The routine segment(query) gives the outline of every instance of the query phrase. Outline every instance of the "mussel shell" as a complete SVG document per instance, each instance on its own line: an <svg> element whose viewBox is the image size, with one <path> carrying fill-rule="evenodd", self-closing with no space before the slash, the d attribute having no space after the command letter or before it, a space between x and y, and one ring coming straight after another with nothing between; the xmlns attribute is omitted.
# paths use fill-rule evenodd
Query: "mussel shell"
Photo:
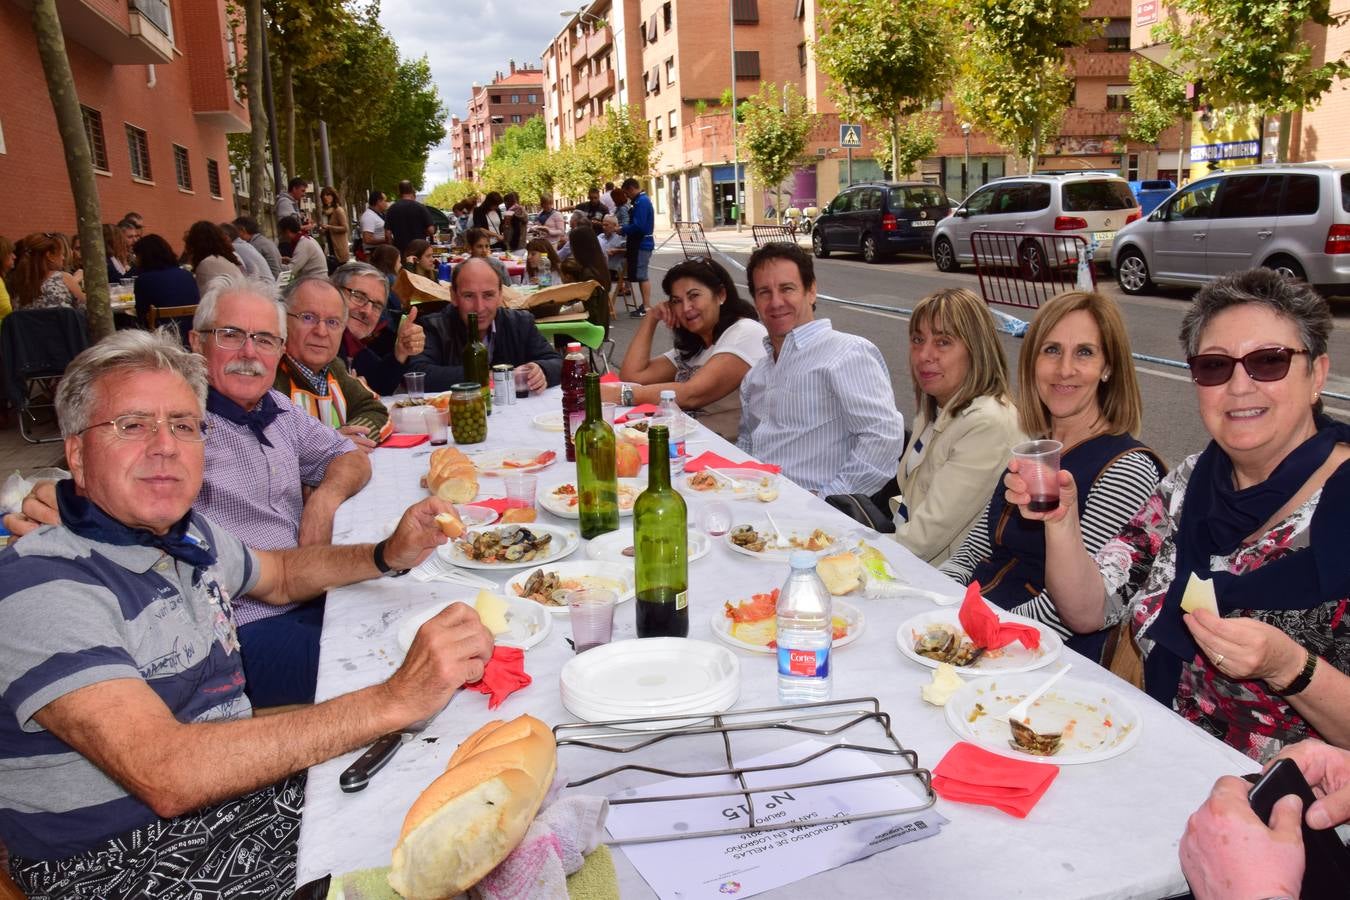
<svg viewBox="0 0 1350 900"><path fill-rule="evenodd" d="M1060 748L1063 735L1059 733L1039 733L1030 728L1027 724L1017 720L1009 720L1013 738L1008 742L1013 748L1033 755L1044 756L1054 756Z"/></svg>

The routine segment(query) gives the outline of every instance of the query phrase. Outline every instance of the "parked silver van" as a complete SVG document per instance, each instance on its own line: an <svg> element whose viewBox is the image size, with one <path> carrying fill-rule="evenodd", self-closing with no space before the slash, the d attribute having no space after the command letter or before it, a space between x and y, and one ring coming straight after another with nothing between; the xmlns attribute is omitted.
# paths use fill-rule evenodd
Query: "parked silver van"
<svg viewBox="0 0 1350 900"><path fill-rule="evenodd" d="M1112 254L1119 287L1128 294L1140 294L1155 285L1201 285L1229 272L1263 266L1308 282L1327 294L1350 294L1350 162L1314 162L1291 164L1265 164L1222 171L1190 183L1163 202L1149 216L1120 230Z"/></svg>

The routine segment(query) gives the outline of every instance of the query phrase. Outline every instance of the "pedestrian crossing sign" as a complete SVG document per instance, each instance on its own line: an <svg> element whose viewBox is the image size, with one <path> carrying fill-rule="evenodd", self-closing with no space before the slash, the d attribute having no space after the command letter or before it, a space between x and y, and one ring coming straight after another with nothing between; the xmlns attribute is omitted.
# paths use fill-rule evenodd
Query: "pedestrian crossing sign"
<svg viewBox="0 0 1350 900"><path fill-rule="evenodd" d="M850 149L856 149L861 148L862 142L862 129L860 124L840 124L840 134L839 143L841 148Z"/></svg>

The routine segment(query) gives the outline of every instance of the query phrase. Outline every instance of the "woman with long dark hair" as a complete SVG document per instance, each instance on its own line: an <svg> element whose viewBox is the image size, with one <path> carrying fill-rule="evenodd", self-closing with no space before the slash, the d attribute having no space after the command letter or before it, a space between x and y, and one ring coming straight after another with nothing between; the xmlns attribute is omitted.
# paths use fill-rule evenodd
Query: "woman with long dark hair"
<svg viewBox="0 0 1350 900"><path fill-rule="evenodd" d="M347 212L339 195L332 186L324 186L319 195L324 221L321 229L328 239L331 254L340 265L348 261L350 254L350 224Z"/></svg>
<svg viewBox="0 0 1350 900"><path fill-rule="evenodd" d="M606 255L600 246L598 239L589 224L582 224L569 231L567 247L569 258L574 259L581 268L582 280L593 280L602 285L607 293L610 287L609 267Z"/></svg>
<svg viewBox="0 0 1350 900"><path fill-rule="evenodd" d="M177 255L167 240L157 234L147 234L136 241L132 249L137 259L139 273L134 286L136 317L142 327L146 327L148 310L152 307L161 308L195 305L200 301L197 282L193 275L180 266ZM186 324L190 327L190 317Z"/></svg>
<svg viewBox="0 0 1350 900"><path fill-rule="evenodd" d="M438 281L438 268L434 253L434 248L428 240L418 238L409 242L403 253L403 265L408 271L434 281Z"/></svg>
<svg viewBox="0 0 1350 900"><path fill-rule="evenodd" d="M242 277L242 267L229 238L219 226L212 222L201 220L191 225L185 236L185 254L192 267L199 291L204 293L211 280L222 275L231 275Z"/></svg>
<svg viewBox="0 0 1350 900"><path fill-rule="evenodd" d="M475 208L472 216L473 226L487 230L490 240L490 244L493 249L504 249L502 230L502 218L500 210L503 198L499 192L490 191L479 206Z"/></svg>

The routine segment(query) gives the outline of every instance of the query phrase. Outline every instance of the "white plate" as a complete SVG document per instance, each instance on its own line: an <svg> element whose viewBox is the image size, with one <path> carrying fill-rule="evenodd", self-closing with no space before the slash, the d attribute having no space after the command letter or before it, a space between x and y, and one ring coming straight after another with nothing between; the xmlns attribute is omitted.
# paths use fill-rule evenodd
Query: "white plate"
<svg viewBox="0 0 1350 900"><path fill-rule="evenodd" d="M560 687L564 704L577 705L583 719L598 712L610 712L609 719L642 716L655 706L665 714L710 714L724 710L734 703L739 691L740 665L737 657L729 648L712 643L681 638L651 638L616 641L574 656L561 668Z"/></svg>
<svg viewBox="0 0 1350 900"><path fill-rule="evenodd" d="M849 625L845 637L832 641L832 649L843 647L856 641L865 629L865 617L859 608L837 598L832 598L832 611L834 616L842 616ZM725 608L714 613L711 620L713 633L717 638L730 645L756 653L773 654L777 650L764 645L744 641L733 636L730 631L731 621L726 615Z"/></svg>
<svg viewBox="0 0 1350 900"><path fill-rule="evenodd" d="M1062 679L1032 706L1027 722L1036 732L1049 733L1060 731L1071 720L1075 724L1054 756L1036 756L1010 747L1011 732L1008 723L997 720L993 716L1012 708L1045 679L1043 673L991 677L968 682L950 698L945 707L946 722L959 737L1000 755L1019 760L1056 765L1093 763L1109 759L1124 753L1138 742L1142 723L1137 709L1116 692L1102 685L1068 678ZM970 720L978 702L986 713Z"/></svg>
<svg viewBox="0 0 1350 900"><path fill-rule="evenodd" d="M508 570L534 567L547 562L564 558L574 552L580 542L579 534L573 529L536 523L491 526L492 529L525 528L537 534L549 533L553 538L546 549L550 551L547 555L514 562L485 562L469 558L457 547L457 540L470 539L475 532L488 529L467 530L463 537L440 546L438 551L444 559L456 566L464 568L488 570Z"/></svg>
<svg viewBox="0 0 1350 900"><path fill-rule="evenodd" d="M991 606L1000 620L1033 626L1040 632L1040 647L1036 650L1029 650L1016 640L999 650L986 653L969 666L955 668L958 673L968 677L1022 673L1039 669L1053 662L1062 652L1063 642L1055 632L1042 624ZM909 619L899 626L896 636L897 646L905 656L927 668L936 669L938 661L919 655L914 649L914 634L924 632L930 623L942 623L961 630L958 607L926 611Z"/></svg>
<svg viewBox="0 0 1350 900"><path fill-rule="evenodd" d="M485 506L470 504L462 504L454 506L466 528L474 528L490 524L498 519L499 515L494 509Z"/></svg>
<svg viewBox="0 0 1350 900"><path fill-rule="evenodd" d="M631 422L615 424L616 437L620 440L630 443L644 446L648 444L648 435L646 429L637 429L630 426L635 423L645 421L650 423L652 416L640 416ZM682 413L676 420L670 437L679 440L686 439L697 427L697 421L686 414Z"/></svg>
<svg viewBox="0 0 1350 900"><path fill-rule="evenodd" d="M734 552L758 560L776 562L786 562L794 550L803 548L790 547L781 549L767 547L758 553L736 545L731 538L731 531L723 539L727 547ZM809 537L819 524L807 521L783 519L775 516L774 519L785 540L791 540L794 536L803 539ZM838 551L843 543L851 537L849 530L832 524L826 531L833 539L829 547L814 552L818 557ZM743 524L749 524L762 535L773 534L767 520L762 518L750 518L752 519L733 522L732 531Z"/></svg>
<svg viewBox="0 0 1350 900"><path fill-rule="evenodd" d="M634 532L631 526L589 540L586 552L591 559L602 561L623 563L630 567L635 564L634 557L624 555L622 551L634 545ZM690 529L687 533L687 545L688 561L693 562L705 556L710 552L712 543L707 535Z"/></svg>
<svg viewBox="0 0 1350 900"><path fill-rule="evenodd" d="M541 570L555 573L564 581L571 579L595 579L610 583L597 583L585 585L591 587L611 587L619 593L618 603L622 604L635 597L635 577L633 569L616 563L590 560L578 560L551 565L547 564L530 569L514 576L505 584L504 593L508 596L517 597L516 587L522 588L534 573ZM567 606L550 606L531 600L547 612L557 616L568 616Z"/></svg>
<svg viewBox="0 0 1350 900"><path fill-rule="evenodd" d="M551 632L553 618L537 603L506 595L502 595L508 606L506 618L511 630L495 637L495 644L527 650L538 644ZM400 648L407 653L419 628L450 604L438 603L410 611L400 623L397 638ZM473 607L472 597L462 601Z"/></svg>
<svg viewBox="0 0 1350 900"><path fill-rule="evenodd" d="M469 452L465 454L476 466L480 475L499 476L504 474L537 472L553 464L559 455L558 451L537 447L510 447L506 448Z"/></svg>
<svg viewBox="0 0 1350 900"><path fill-rule="evenodd" d="M725 689L694 704L685 704L686 708L614 712L605 708L593 706L563 694L563 706L579 719L596 724L603 724L622 731L638 732L688 727L708 721L708 714L723 712L734 706L739 697L739 684L728 684ZM613 724L618 721L628 719L649 718L654 716L663 717L656 721L637 723ZM692 714L690 718L685 718L686 713ZM672 715L679 718L664 718Z"/></svg>
<svg viewBox="0 0 1350 900"><path fill-rule="evenodd" d="M576 484L574 480L538 487L537 500L539 506L560 517L575 519L579 518L579 508L574 504L569 504L569 499L575 499L575 492L570 497L556 493L560 487L570 486L575 490ZM636 478L619 478L619 516L631 516L633 512L633 504L646 487L645 480Z"/></svg>
<svg viewBox="0 0 1350 900"><path fill-rule="evenodd" d="M562 433L564 429L562 414L560 410L536 415L532 420L535 427L547 432Z"/></svg>
<svg viewBox="0 0 1350 900"><path fill-rule="evenodd" d="M702 473L686 474L679 477L679 487L691 496L706 496L726 500L756 500L760 490L765 488L777 491L779 475L754 469L724 468L716 470L719 475L731 479L733 485L712 475L716 483L715 487L703 489L695 488L689 481Z"/></svg>

